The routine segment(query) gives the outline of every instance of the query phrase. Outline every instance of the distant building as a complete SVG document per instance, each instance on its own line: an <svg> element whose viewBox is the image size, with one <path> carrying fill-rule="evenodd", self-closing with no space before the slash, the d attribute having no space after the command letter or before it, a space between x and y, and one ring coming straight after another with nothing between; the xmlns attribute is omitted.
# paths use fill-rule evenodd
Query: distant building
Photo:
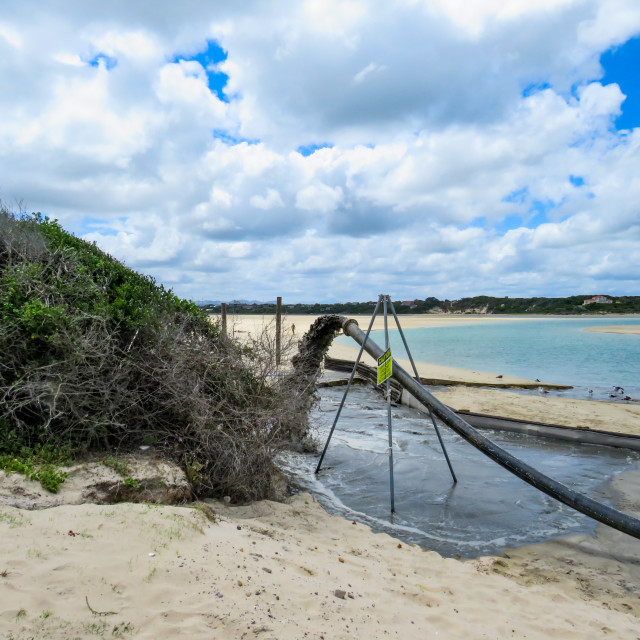
<svg viewBox="0 0 640 640"><path fill-rule="evenodd" d="M613 303L612 299L602 295L598 295L591 298L583 300L583 306L589 304L595 303L606 304Z"/></svg>
<svg viewBox="0 0 640 640"><path fill-rule="evenodd" d="M407 306L412 309L417 307L416 306L415 301L411 300L407 301L403 301L400 303L404 306Z"/></svg>

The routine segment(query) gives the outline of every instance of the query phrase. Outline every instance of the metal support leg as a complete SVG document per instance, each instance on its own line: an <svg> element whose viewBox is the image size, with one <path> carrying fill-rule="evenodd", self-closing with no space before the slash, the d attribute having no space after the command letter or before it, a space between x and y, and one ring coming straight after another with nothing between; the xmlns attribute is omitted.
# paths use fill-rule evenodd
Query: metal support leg
<svg viewBox="0 0 640 640"><path fill-rule="evenodd" d="M360 349L349 379L346 389L344 393L322 453L315 471L316 475L320 470L321 466L340 415L350 388L354 378L368 338L370 334L373 324L378 312L380 304L380 298L374 310L364 341Z"/></svg>
<svg viewBox="0 0 640 640"><path fill-rule="evenodd" d="M391 310L393 314L401 337L413 369L417 383L422 385L421 380L407 342L403 332L393 304L389 299ZM434 416L429 408L430 414L434 428L440 443L443 452L452 476L454 483L457 483L457 479L453 469L441 435Z"/></svg>
<svg viewBox="0 0 640 640"><path fill-rule="evenodd" d="M455 474L446 449L443 441L433 413L429 407L429 412L433 425L441 446L443 452L454 482L457 483L457 478Z"/></svg>
<svg viewBox="0 0 640 640"><path fill-rule="evenodd" d="M394 480L393 457L392 415L391 414L391 401L390 378L386 379L386 397L387 405L388 427L388 445L389 463L390 485L390 494L391 512L395 513L394 494ZM389 301L389 296L385 295L383 299L385 338L385 350L389 349L388 318L387 309L387 305Z"/></svg>

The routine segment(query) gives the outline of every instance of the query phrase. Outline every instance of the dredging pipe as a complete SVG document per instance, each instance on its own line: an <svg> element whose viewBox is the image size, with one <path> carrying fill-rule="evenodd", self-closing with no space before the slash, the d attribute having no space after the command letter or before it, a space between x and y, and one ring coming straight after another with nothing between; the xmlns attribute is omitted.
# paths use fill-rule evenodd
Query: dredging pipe
<svg viewBox="0 0 640 640"><path fill-rule="evenodd" d="M440 420L477 449L512 473L539 490L593 519L634 537L640 540L640 520L590 498L549 477L506 451L484 436L432 395L394 360L392 377L405 389L434 413ZM349 336L361 345L375 360L385 352L369 337L365 343L365 336L355 320L340 316L344 334Z"/></svg>

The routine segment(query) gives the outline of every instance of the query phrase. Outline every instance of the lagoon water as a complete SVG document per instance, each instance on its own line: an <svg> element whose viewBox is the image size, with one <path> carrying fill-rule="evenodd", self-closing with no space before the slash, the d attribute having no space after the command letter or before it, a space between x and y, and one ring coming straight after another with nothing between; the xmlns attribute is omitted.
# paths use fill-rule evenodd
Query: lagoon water
<svg viewBox="0 0 640 640"><path fill-rule="evenodd" d="M355 387L350 391L320 473L314 474L319 455L288 453L280 462L295 485L314 494L329 511L367 524L373 528L448 556L474 557L574 533L595 531L595 522L543 494L491 461L444 425L441 431L458 480L454 485L431 423L418 411L402 406L393 409L396 514L390 515L386 404L372 388ZM636 467L640 454L622 449L567 443L515 434L486 431L488 436L505 449L556 479L600 501L616 503L607 481L615 474ZM319 390L321 398L312 415L319 441L324 445L344 389L339 387Z"/></svg>
<svg viewBox="0 0 640 640"><path fill-rule="evenodd" d="M640 335L600 333L585 331L586 327L640 324L640 318L556 318L542 317L463 325L403 330L414 358L418 361L540 380L574 386L575 390L564 395L586 398L590 388L595 399L607 399L613 386L623 387L626 394L640 399ZM398 330L389 331L392 352L400 357L406 357ZM383 332L375 332L372 337L382 347L384 343ZM354 340L343 336L338 339L340 343L357 346ZM392 316L388 327L396 326Z"/></svg>

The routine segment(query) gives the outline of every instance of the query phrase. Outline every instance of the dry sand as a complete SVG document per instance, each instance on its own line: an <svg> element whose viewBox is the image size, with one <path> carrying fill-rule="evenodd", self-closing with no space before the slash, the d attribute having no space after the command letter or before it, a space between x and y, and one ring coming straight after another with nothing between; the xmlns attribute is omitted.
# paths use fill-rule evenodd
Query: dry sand
<svg viewBox="0 0 640 640"><path fill-rule="evenodd" d="M600 525L597 538L578 536L518 549L501 557L459 562L370 531L366 526L327 514L313 498L303 493L283 504L263 502L246 507L214 506L220 518L213 524L197 509L126 504L114 506L70 505L32 512L0 506L0 637L15 640L33 638L248 638L269 639L414 638L493 638L640 639L640 542ZM515 416L534 407L541 422L558 422L561 415L578 415L581 402L500 392L457 387L438 395L458 408ZM635 406L586 402L584 420L607 419L607 411L625 410L631 414L613 416L628 430L639 421ZM625 493L621 508L639 516L640 472L635 470L614 480ZM309 317L291 319L300 335ZM474 374L455 369L455 376ZM244 323L244 330L258 330Z"/></svg>
<svg viewBox="0 0 640 640"><path fill-rule="evenodd" d="M640 325L625 325L623 326L607 326L589 327L584 330L594 332L608 333L621 334L627 334L640 335Z"/></svg>
<svg viewBox="0 0 640 640"><path fill-rule="evenodd" d="M0 636L7 639L48 638L202 638L319 639L376 638L598 638L637 639L640 634L633 589L627 594L610 581L632 578L619 572L617 559L598 556L593 568L588 560L580 575L593 581L592 591L580 590L580 582L556 575L556 568L568 566L561 560L547 559L544 576L537 560L545 549L517 558L460 562L398 541L384 534L373 534L366 526L327 514L309 494L292 497L287 504L263 502L246 507L217 506L219 522L211 523L196 509L128 504L113 506L62 506L40 511L23 511L8 507L0 508ZM596 579L602 561L608 567L605 578ZM638 559L637 544L626 552ZM510 573L517 579L508 578L498 573ZM527 575L532 563L536 571Z"/></svg>

